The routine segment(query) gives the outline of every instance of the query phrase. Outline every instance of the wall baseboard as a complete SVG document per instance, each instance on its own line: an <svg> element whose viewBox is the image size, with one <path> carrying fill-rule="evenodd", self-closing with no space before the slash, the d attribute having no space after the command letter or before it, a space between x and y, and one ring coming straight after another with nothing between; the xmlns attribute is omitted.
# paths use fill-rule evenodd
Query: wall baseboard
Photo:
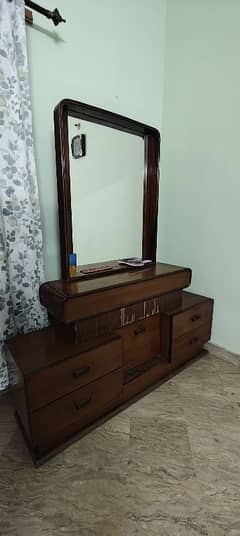
<svg viewBox="0 0 240 536"><path fill-rule="evenodd" d="M204 348L210 353L225 360L230 362L238 367L240 367L240 354L236 354L229 351L219 346L212 343L208 343L204 345Z"/></svg>

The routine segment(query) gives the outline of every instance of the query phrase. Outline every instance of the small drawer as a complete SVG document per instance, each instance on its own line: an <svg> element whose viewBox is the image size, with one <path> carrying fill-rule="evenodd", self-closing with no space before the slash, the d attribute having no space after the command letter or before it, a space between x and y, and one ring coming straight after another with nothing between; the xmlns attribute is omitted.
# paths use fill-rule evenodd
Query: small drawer
<svg viewBox="0 0 240 536"><path fill-rule="evenodd" d="M211 320L212 314L212 309L213 305L211 300L209 300L189 309L182 313L173 316L172 333L173 339L176 339L186 333L192 330L197 328L201 325Z"/></svg>
<svg viewBox="0 0 240 536"><path fill-rule="evenodd" d="M169 364L163 361L159 357L155 357L134 367L126 367L124 371L124 384L123 391L122 400L125 401L144 389L159 381L162 378L170 373L171 369Z"/></svg>
<svg viewBox="0 0 240 536"><path fill-rule="evenodd" d="M73 357L66 359L59 364L46 368L31 376L27 381L27 387L29 400L30 410L33 411L93 381L122 366L122 343L121 339L117 337L109 342Z"/></svg>
<svg viewBox="0 0 240 536"><path fill-rule="evenodd" d="M121 395L123 383L123 376L122 371L116 371L66 396L53 402L47 406L38 410L32 414L32 433L33 441L43 443L56 436L63 430L72 424L77 422L77 427L79 431L88 424L94 421L97 417L103 413L105 407L108 407L116 399Z"/></svg>
<svg viewBox="0 0 240 536"><path fill-rule="evenodd" d="M160 337L159 316L156 315L151 318L140 321L118 331L118 333L122 336L123 344L123 358L124 364L141 362L150 359L159 355L160 351Z"/></svg>
<svg viewBox="0 0 240 536"><path fill-rule="evenodd" d="M205 343L209 340L211 333L211 323L209 322L202 326L197 329L192 330L191 332L184 336L179 338L173 342L171 358L172 362L182 362L186 361L199 353Z"/></svg>

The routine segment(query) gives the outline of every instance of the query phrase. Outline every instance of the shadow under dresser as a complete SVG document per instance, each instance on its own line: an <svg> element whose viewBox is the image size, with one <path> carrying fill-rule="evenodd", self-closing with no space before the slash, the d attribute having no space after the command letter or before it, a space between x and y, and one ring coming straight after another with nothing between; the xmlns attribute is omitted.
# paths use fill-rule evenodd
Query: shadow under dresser
<svg viewBox="0 0 240 536"><path fill-rule="evenodd" d="M43 463L51 456L83 435L142 392L163 379L168 377L188 360L199 354L210 337L212 320L213 300L183 291L191 283L191 269L157 263L152 267L73 282L62 280L43 284L40 288L40 298L54 322L51 326L36 332L17 336L7 342L9 360L17 372L17 382L14 392L17 418L36 465Z"/></svg>

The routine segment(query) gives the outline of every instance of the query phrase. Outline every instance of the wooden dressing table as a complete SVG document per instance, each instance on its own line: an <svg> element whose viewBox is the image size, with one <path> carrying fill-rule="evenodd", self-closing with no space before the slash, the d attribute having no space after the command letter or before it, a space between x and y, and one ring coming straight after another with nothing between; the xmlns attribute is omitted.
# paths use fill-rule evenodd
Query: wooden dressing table
<svg viewBox="0 0 240 536"><path fill-rule="evenodd" d="M18 369L18 384L15 394L17 416L34 461L38 465L91 429L92 425L101 423L102 419L150 386L169 376L172 372L201 351L203 346L210 338L213 300L182 291L190 284L191 270L158 263L153 267L138 271L73 283L60 281L43 284L40 290L41 301L60 323L31 334L19 335L8 342L8 349Z"/></svg>
<svg viewBox="0 0 240 536"><path fill-rule="evenodd" d="M15 337L7 342L10 367L14 366L17 372L17 379L14 393L16 409L16 415L35 464L38 465L77 439L160 381L167 378L187 361L200 353L211 334L213 300L184 291L191 284L191 269L155 262L156 251L158 191L158 168L160 136L156 130L126 118L72 101L63 101L57 108L55 115L58 184L60 215L62 272L63 279L44 283L40 288L40 301L47 309L52 322L50 326L37 332ZM142 250L142 257L152 259L153 265L141 269L119 268L115 260L113 272L94 277L81 277L69 278L68 263L69 253L73 251L67 122L68 112L116 128L144 137L145 143L145 165Z"/></svg>

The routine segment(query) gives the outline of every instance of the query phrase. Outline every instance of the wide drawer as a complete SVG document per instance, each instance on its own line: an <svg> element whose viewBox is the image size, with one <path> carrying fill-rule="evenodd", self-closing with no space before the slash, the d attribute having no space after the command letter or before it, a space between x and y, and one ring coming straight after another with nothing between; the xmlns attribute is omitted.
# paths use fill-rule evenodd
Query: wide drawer
<svg viewBox="0 0 240 536"><path fill-rule="evenodd" d="M77 390L70 394L38 410L32 414L32 434L34 442L43 440L44 442L59 432L73 423L77 422L79 430L96 419L113 400L118 398L122 392L123 378L122 371L116 371L82 388Z"/></svg>
<svg viewBox="0 0 240 536"><path fill-rule="evenodd" d="M212 314L212 309L213 305L211 300L210 300L191 308L184 312L173 316L172 333L173 339L176 339L186 333L192 330L197 328L206 322L210 321Z"/></svg>
<svg viewBox="0 0 240 536"><path fill-rule="evenodd" d="M122 336L123 346L123 360L125 364L132 363L138 363L150 359L159 355L160 349L160 336L159 315L154 316L154 317L140 321L118 331L118 334Z"/></svg>
<svg viewBox="0 0 240 536"><path fill-rule="evenodd" d="M157 296L178 290L189 286L191 279L191 270L189 269L157 263L150 268L146 268L143 270L131 271L118 275L108 275L104 277L93 279L89 281L76 281L71 287L64 279L49 283L44 283L40 288L40 298L42 305L46 306L50 314L62 322L68 323L82 319L92 317L93 311L95 315L102 314L106 312L111 311Z"/></svg>
<svg viewBox="0 0 240 536"><path fill-rule="evenodd" d="M121 367L122 363L122 342L119 337L107 343L65 360L58 364L44 369L29 377L27 381L27 385L30 408L33 411L79 388L116 369Z"/></svg>
<svg viewBox="0 0 240 536"><path fill-rule="evenodd" d="M192 330L191 332L184 336L173 342L171 357L173 364L176 360L178 362L182 362L186 361L198 353L202 348L205 343L209 340L211 333L211 323L209 322L202 326L197 329Z"/></svg>

